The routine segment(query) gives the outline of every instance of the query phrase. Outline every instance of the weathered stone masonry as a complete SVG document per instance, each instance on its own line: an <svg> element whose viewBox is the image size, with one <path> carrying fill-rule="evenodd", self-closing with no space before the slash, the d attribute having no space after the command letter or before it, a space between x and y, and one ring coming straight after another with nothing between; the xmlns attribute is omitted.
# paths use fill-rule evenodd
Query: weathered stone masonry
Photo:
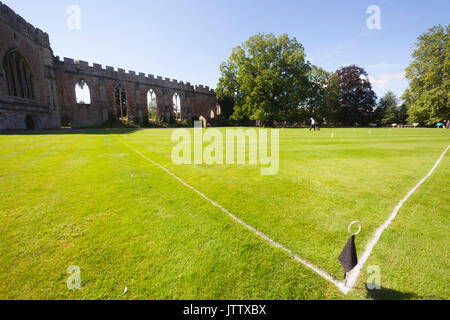
<svg viewBox="0 0 450 320"><path fill-rule="evenodd" d="M124 87L127 99L127 112L129 120L141 124L148 121L147 102L147 93L151 88L157 96L157 108L158 116L161 120L168 121L175 116L173 105L173 97L176 92L179 96L181 101L181 119L189 119L202 116L206 118L210 117L210 111L216 109L216 99L214 91L202 86L193 87L190 83L185 83L141 73L137 74L133 71L126 72L122 69L115 70L111 67L102 68L99 64L88 65L85 61L76 61L66 58L61 62L57 56L54 61L57 84L62 88L58 90L58 96L61 106L62 118L70 118L72 125L76 127L85 126L98 126L111 119L116 119L120 116L117 112L114 94L114 88L119 84ZM84 80L90 88L91 94L91 105L80 105L76 103L75 92L75 86L78 80Z"/></svg>
<svg viewBox="0 0 450 320"><path fill-rule="evenodd" d="M175 93L180 97L181 106L180 114L182 120L202 117L208 120L217 112L215 92L207 87L197 86L161 77L117 69L108 66L104 68L98 64L89 65L86 61L76 61L72 59L55 57L51 48L48 34L34 27L16 14L8 7L0 2L0 56L1 60L0 71L0 130L60 128L62 118L76 128L101 126L108 121L120 118L113 90L120 84L126 92L126 112L129 120L142 125L148 121L147 94L151 88L156 95L158 119L167 122L176 117L172 100ZM91 104L77 104L75 86L82 79L89 87Z"/></svg>
<svg viewBox="0 0 450 320"><path fill-rule="evenodd" d="M17 129L26 129L27 117L32 119L32 123L35 128L54 128L59 126L59 110L56 95L56 79L53 64L53 54L50 44L48 34L34 27L0 2L0 57L1 61L0 78L0 130ZM23 58L27 65L26 69L30 70L33 83L29 85L33 98L28 98L23 95L16 96L9 92L14 90L8 82L8 77L11 73L16 77L17 73L21 70L20 66L11 71L5 70L5 64L10 54L20 54Z"/></svg>

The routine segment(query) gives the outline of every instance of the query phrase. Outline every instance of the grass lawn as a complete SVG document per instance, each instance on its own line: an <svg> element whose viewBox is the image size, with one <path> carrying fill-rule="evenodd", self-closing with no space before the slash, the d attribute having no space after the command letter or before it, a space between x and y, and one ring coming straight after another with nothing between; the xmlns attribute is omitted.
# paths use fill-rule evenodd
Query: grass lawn
<svg viewBox="0 0 450 320"><path fill-rule="evenodd" d="M363 227L357 238L358 254L362 251L375 230L387 219L396 205L430 170L450 142L450 131L435 129L371 129L327 129L314 133L303 129L281 129L280 134L280 169L276 176L261 176L259 166L195 165L174 165L171 160L171 130L142 130L58 132L29 134L2 134L0 140L0 299L390 299L450 299L450 238L450 152L446 155L434 173L403 206L397 217L384 233L361 273L356 289L345 296L332 284L299 263L283 251L270 245L163 171L117 140L119 138L149 158L164 166L244 221L340 280L344 274L337 258L348 238L347 227L351 221L361 220ZM366 270L369 265L380 266L382 289L373 292L365 290ZM80 266L82 285L80 290L70 292L66 285L68 266Z"/></svg>

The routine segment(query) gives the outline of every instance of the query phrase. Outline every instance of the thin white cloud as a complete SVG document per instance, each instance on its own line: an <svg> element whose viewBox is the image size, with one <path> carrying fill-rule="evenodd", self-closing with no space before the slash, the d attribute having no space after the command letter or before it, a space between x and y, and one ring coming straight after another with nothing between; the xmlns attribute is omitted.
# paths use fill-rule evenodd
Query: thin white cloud
<svg viewBox="0 0 450 320"><path fill-rule="evenodd" d="M405 80L405 72L400 72L396 73L389 73L377 74L375 77L369 76L369 79L372 84L374 89L377 90L388 88L390 86L395 82L402 80L402 81Z"/></svg>
<svg viewBox="0 0 450 320"><path fill-rule="evenodd" d="M369 69L374 69L378 70L383 69L402 68L406 68L405 67L404 65L387 63L385 62L380 62L380 63L369 65L368 65L364 68Z"/></svg>
<svg viewBox="0 0 450 320"><path fill-rule="evenodd" d="M345 52L345 45L343 44L339 44L332 48L315 54L310 57L309 60L328 60L332 58Z"/></svg>

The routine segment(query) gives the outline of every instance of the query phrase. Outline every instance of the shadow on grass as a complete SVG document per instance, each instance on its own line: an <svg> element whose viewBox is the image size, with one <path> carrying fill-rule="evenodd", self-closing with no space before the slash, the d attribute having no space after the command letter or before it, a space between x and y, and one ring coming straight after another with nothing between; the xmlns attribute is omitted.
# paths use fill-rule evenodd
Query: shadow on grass
<svg viewBox="0 0 450 320"><path fill-rule="evenodd" d="M410 300L418 297L417 296L417 295L413 293L402 292L395 290L387 288L382 287L379 289L375 289L371 290L368 288L368 284L366 283L367 296L372 299L375 300Z"/></svg>
<svg viewBox="0 0 450 320"><path fill-rule="evenodd" d="M38 135L71 135L75 134L92 135L120 134L130 134L135 132L140 129L128 128L108 129L102 128L104 129L63 129L45 130L23 131L8 131L0 132L0 136L6 136L27 135L31 136Z"/></svg>

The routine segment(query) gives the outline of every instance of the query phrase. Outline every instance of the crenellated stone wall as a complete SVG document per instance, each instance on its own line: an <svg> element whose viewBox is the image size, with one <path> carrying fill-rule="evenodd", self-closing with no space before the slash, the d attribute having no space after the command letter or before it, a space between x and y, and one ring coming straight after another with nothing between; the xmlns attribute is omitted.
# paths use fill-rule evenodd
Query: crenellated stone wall
<svg viewBox="0 0 450 320"><path fill-rule="evenodd" d="M38 28L33 26L7 6L0 1L0 18L4 23L8 24L11 28L20 33L40 46L50 49L49 35Z"/></svg>
<svg viewBox="0 0 450 320"><path fill-rule="evenodd" d="M127 110L128 120L140 124L145 124L148 120L147 94L151 88L157 96L158 120L168 122L176 117L173 107L173 95L178 94L181 104L181 120L203 117L210 120L211 112L216 110L216 96L214 90L200 85L196 86L177 80L119 69L95 63L91 65L87 62L67 58L61 59L53 55L48 34L34 27L0 1L0 57L2 61L0 65L0 130L26 129L26 119L31 117L35 123L36 129L57 128L61 126L61 119L71 123L72 127L98 127L118 117L113 88L120 84L125 90L127 98ZM35 96L33 100L10 96L3 61L6 55L13 50L17 50L29 64L32 71ZM75 88L79 80L84 80L89 87L91 100L91 104L77 104Z"/></svg>
<svg viewBox="0 0 450 320"><path fill-rule="evenodd" d="M131 71L127 72L123 69L115 69L109 66L103 67L99 64L95 63L91 65L84 61L76 61L72 59L55 57L54 63L58 86L59 99L61 107L61 113L64 118L69 118L74 127L99 126L105 122L119 117L115 103L114 94L114 88L120 84L125 88L127 99L127 109L128 119L136 123L142 124L148 121L147 93L151 88L157 96L157 113L161 121L169 122L175 115L173 108L173 97L176 92L181 100L181 119L189 119L202 116L208 118L210 111L216 109L216 98L214 90L201 86L192 86L189 82L185 83L177 80ZM75 89L76 83L80 80L84 80L88 85L91 96L91 104L87 105L76 104Z"/></svg>
<svg viewBox="0 0 450 320"><path fill-rule="evenodd" d="M47 34L28 23L21 17L16 14L8 7L0 2L0 130L27 129L25 119L28 117L32 118L36 129L41 129L56 128L60 126L60 117L56 91L56 79L53 66L53 53L50 47L49 38ZM26 99L9 95L8 85L6 75L4 68L5 57L12 51L19 51L29 66L32 75L34 99Z"/></svg>

